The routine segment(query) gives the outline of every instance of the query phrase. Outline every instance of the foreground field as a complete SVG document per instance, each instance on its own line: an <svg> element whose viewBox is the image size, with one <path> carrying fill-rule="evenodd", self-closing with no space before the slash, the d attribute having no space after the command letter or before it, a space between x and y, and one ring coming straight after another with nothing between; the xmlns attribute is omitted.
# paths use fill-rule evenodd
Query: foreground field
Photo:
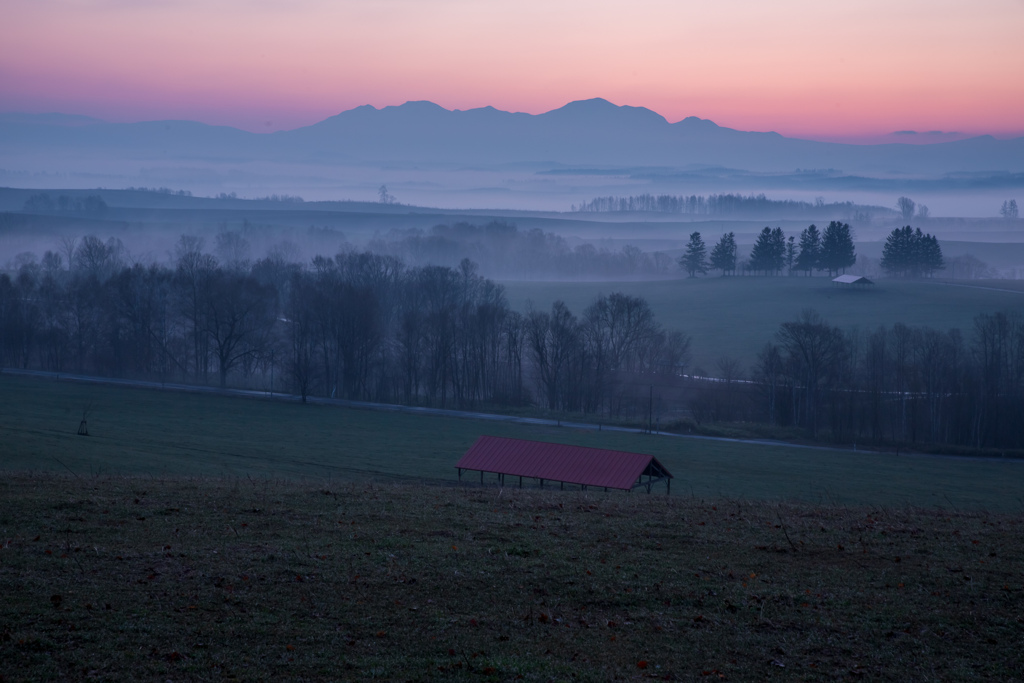
<svg viewBox="0 0 1024 683"><path fill-rule="evenodd" d="M657 456L674 475L673 496L784 500L846 504L901 505L1014 512L1024 510L1024 461L912 456L625 433L603 432L424 415L405 414L232 397L59 382L0 374L0 470L69 473L85 477L97 475L200 476L310 479L316 481L347 480L455 482L454 463L481 433L648 453ZM88 437L76 435L82 408L92 406Z"/></svg>
<svg viewBox="0 0 1024 683"><path fill-rule="evenodd" d="M755 361L757 352L773 338L781 323L797 319L803 309L814 309L830 323L845 329L858 328L865 332L900 322L913 326L929 326L943 331L958 327L968 336L973 333L973 318L979 314L1008 310L1024 312L1024 292L998 291L1014 285L986 282L983 288L928 281L881 280L873 287L855 290L836 288L827 278L777 277L714 277L647 282L564 283L560 282L505 282L507 295L513 308L523 312L531 301L538 310L549 310L552 302L562 298L577 316L600 294L618 291L645 298L664 327L683 331L692 337L694 364L713 374L717 360L725 355L740 360L747 370Z"/></svg>
<svg viewBox="0 0 1024 683"><path fill-rule="evenodd" d="M625 680L652 677L666 680L865 679L892 680L1021 680L1024 675L1020 645L1024 636L1024 533L1021 516L792 505L638 495L378 484L304 485L273 481L4 475L0 479L0 668L6 680L218 680L297 679Z"/></svg>

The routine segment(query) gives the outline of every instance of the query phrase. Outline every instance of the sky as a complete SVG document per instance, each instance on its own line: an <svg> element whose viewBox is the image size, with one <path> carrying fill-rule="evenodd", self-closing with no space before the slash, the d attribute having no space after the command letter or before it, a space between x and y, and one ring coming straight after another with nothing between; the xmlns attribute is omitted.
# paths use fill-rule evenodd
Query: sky
<svg viewBox="0 0 1024 683"><path fill-rule="evenodd" d="M693 115L741 130L774 131L793 137L859 142L891 139L894 131L934 132L930 135L901 134L903 142L949 139L949 133L1024 136L1024 0L862 0L842 3L817 0L716 0L325 0L5 0L0 37L0 111L78 113L112 121L187 119L266 132L308 125L359 105L385 106L426 99L452 110L488 106L537 114L579 99L603 97L617 104L649 107L673 122Z"/></svg>

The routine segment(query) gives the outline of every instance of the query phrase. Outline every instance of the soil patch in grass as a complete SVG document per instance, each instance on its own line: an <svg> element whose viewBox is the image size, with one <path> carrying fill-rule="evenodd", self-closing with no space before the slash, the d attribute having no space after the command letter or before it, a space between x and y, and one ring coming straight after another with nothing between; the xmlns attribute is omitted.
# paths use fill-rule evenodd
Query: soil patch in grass
<svg viewBox="0 0 1024 683"><path fill-rule="evenodd" d="M655 678L671 680L852 679L1022 680L1024 532L1021 516L898 508L832 507L627 494L320 481L301 483L247 478L211 480L3 474L0 488L0 669L7 680L329 679L596 680Z"/></svg>

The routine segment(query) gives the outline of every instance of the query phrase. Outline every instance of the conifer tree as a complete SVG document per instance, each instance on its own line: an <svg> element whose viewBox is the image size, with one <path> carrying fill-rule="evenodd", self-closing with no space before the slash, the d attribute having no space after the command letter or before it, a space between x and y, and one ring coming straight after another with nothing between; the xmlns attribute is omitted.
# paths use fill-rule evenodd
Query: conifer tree
<svg viewBox="0 0 1024 683"><path fill-rule="evenodd" d="M781 271L785 265L786 247L786 242L784 233L780 226L771 231L771 265L773 270L777 273Z"/></svg>
<svg viewBox="0 0 1024 683"><path fill-rule="evenodd" d="M692 232L686 251L679 261L680 266L688 272L690 277L696 277L696 273L706 274L708 265L706 257L706 247L699 232Z"/></svg>
<svg viewBox="0 0 1024 683"><path fill-rule="evenodd" d="M835 221L831 221L822 234L819 268L828 271L830 277L835 274L856 263L856 258L850 225Z"/></svg>
<svg viewBox="0 0 1024 683"><path fill-rule="evenodd" d="M888 274L896 276L906 276L909 272L910 265L913 259L912 253L913 231L909 225L902 228L895 228L887 238L883 249L881 266Z"/></svg>
<svg viewBox="0 0 1024 683"><path fill-rule="evenodd" d="M736 270L737 250L734 233L730 232L722 235L720 241L716 244L712 250L710 258L710 264L711 268L721 270L723 275Z"/></svg>
<svg viewBox="0 0 1024 683"><path fill-rule="evenodd" d="M749 269L756 272L763 271L767 275L769 271L773 270L775 262L772 231L770 227L765 227L759 234L751 252L749 264Z"/></svg>
<svg viewBox="0 0 1024 683"><path fill-rule="evenodd" d="M922 276L931 277L937 270L942 270L945 266L940 246L936 237L931 235L926 234L922 242L920 266Z"/></svg>
<svg viewBox="0 0 1024 683"><path fill-rule="evenodd" d="M821 249L821 237L816 225L812 224L806 229L801 232L799 246L800 250L796 260L795 266L797 270L804 270L809 277L812 270L818 267Z"/></svg>

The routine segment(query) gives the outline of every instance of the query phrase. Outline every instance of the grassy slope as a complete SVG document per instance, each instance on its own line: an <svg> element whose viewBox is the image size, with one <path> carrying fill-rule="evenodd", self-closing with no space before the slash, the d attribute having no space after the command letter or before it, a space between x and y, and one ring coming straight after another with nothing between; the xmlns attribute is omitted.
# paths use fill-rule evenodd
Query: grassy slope
<svg viewBox="0 0 1024 683"><path fill-rule="evenodd" d="M0 475L0 675L6 680L470 680L474 681L661 680L1022 680L1024 551L1021 516L717 502L639 495L354 484L324 486L265 482L62 477Z"/></svg>
<svg viewBox="0 0 1024 683"><path fill-rule="evenodd" d="M409 477L453 482L455 461L481 433L613 448L656 455L676 476L673 495L738 499L790 499L841 504L910 505L1020 511L1024 501L1024 462L904 456L605 432L590 432L452 418L399 414L227 397L85 385L0 375L0 468L11 471L40 470L66 473L68 469L79 475L108 474L311 478L315 480ZM96 406L89 420L90 437L75 435L83 406Z"/></svg>
<svg viewBox="0 0 1024 683"><path fill-rule="evenodd" d="M669 329L679 329L693 336L694 363L711 372L717 359L724 355L737 358L749 368L763 344L773 340L780 324L797 318L804 308L814 309L829 322L845 329L856 327L866 331L900 322L913 326L926 325L942 330L958 327L969 337L976 314L1009 310L1024 311L1024 295L997 291L932 283L882 280L872 288L854 291L835 288L824 278L723 278L714 276L705 278L647 282L564 283L540 282L504 282L511 307L524 311L529 300L540 310L547 310L555 299L563 299L577 316L601 293L621 292L646 298L661 323Z"/></svg>

